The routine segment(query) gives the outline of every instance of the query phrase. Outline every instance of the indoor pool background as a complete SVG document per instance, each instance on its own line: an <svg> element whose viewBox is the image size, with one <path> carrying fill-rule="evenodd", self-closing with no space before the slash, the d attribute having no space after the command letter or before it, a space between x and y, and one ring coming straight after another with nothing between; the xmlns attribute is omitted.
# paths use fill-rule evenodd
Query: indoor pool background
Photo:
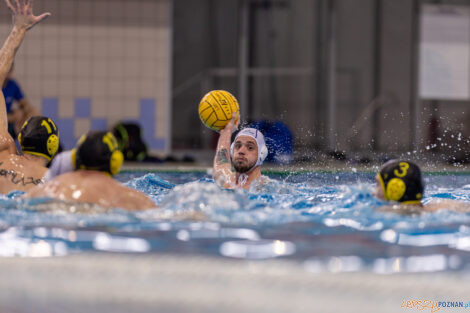
<svg viewBox="0 0 470 313"><path fill-rule="evenodd" d="M105 212L94 206L50 203L45 199L22 200L19 192L0 197L0 257L25 256L35 257L71 255L85 252L124 253L164 253L217 256L222 258L255 259L288 258L301 262L309 271L372 271L378 273L443 271L467 271L470 258L470 213L460 213L445 210L416 216L407 216L376 211L384 203L373 196L375 182L373 173L339 172L327 172L268 174L272 181L266 186L254 186L249 192L241 190L225 190L217 187L205 172L127 172L117 176L120 181L149 195L160 208L136 213L117 209ZM459 199L470 203L470 175L452 174L429 174L425 176L426 188L425 201L435 198Z"/></svg>

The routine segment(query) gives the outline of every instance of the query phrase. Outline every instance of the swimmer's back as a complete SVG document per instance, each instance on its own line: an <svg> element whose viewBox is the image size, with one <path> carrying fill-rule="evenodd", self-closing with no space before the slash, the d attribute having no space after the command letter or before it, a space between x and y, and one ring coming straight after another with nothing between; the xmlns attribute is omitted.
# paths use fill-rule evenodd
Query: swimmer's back
<svg viewBox="0 0 470 313"><path fill-rule="evenodd" d="M7 150L0 151L0 194L6 194L14 190L27 191L38 185L42 184L42 180L47 170L45 166L40 166L36 163L18 155L12 154Z"/></svg>
<svg viewBox="0 0 470 313"><path fill-rule="evenodd" d="M49 197L63 200L67 200L88 203L94 203L106 208L122 208L130 210L140 210L144 209L155 208L156 206L151 199L136 190L124 186L109 176L97 171L87 171L82 170L68 173L58 176L49 182L32 190L26 194L26 197Z"/></svg>
<svg viewBox="0 0 470 313"><path fill-rule="evenodd" d="M378 208L379 211L384 212L390 212L399 214L404 215L418 215L427 212L433 213L442 210L450 210L463 213L467 213L470 212L470 202L466 202L458 200L448 199L434 198L423 205L407 205L398 203L393 205L389 205Z"/></svg>

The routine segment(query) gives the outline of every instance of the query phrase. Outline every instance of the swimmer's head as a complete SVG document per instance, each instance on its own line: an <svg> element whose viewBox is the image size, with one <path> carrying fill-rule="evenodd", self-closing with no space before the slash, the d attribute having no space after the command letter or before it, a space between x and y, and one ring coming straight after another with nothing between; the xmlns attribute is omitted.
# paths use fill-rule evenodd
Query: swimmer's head
<svg viewBox="0 0 470 313"><path fill-rule="evenodd" d="M417 165L411 162L400 160L391 160L382 166L376 178L379 186L378 196L388 201L396 201L405 204L420 204L423 196L423 192L424 188L420 169Z"/></svg>
<svg viewBox="0 0 470 313"><path fill-rule="evenodd" d="M54 157L58 150L59 146L59 135L58 130L54 122L49 118L42 116L33 116L25 122L18 136L18 140L22 149L23 153L43 157L50 161Z"/></svg>
<svg viewBox="0 0 470 313"><path fill-rule="evenodd" d="M113 176L119 172L123 162L123 155L118 146L117 140L112 133L104 131L92 131L87 134L82 136L79 140L76 147L72 151L72 162L76 170L94 170L107 173Z"/></svg>
<svg viewBox="0 0 470 313"><path fill-rule="evenodd" d="M261 165L267 156L268 152L263 134L258 130L254 128L244 128L236 136L234 141L231 146L230 153L235 170L240 173L246 173Z"/></svg>

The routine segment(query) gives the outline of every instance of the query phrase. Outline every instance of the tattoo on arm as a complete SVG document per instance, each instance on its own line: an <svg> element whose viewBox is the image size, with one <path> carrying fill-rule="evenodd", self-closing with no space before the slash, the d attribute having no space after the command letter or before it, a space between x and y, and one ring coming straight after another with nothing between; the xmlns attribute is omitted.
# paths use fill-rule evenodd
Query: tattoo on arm
<svg viewBox="0 0 470 313"><path fill-rule="evenodd" d="M222 164L226 164L229 163L228 158L228 154L227 149L223 148L224 149L220 149L217 153L217 163L218 165Z"/></svg>

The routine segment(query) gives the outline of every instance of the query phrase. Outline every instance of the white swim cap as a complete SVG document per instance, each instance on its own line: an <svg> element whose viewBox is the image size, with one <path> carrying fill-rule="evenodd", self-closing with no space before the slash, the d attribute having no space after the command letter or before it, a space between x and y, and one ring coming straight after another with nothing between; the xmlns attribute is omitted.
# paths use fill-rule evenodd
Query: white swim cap
<svg viewBox="0 0 470 313"><path fill-rule="evenodd" d="M252 138L256 141L258 149L258 158L257 162L253 167L252 169L258 166L262 165L263 162L266 158L268 154L268 150L266 145L265 142L264 135L258 130L254 128L244 128L237 134L230 148L230 153L231 157L233 157L234 145L238 137L243 136L247 136Z"/></svg>

